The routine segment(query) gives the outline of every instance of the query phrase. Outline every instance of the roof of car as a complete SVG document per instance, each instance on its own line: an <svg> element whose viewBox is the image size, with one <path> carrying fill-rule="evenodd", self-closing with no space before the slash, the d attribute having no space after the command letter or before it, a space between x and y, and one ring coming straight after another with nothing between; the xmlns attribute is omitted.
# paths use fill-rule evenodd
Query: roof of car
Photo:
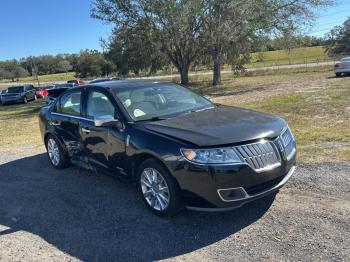
<svg viewBox="0 0 350 262"><path fill-rule="evenodd" d="M105 82L95 83L86 86L95 86L107 88L111 89L134 88L151 87L156 85L173 84L173 83L166 81L146 80L127 79L125 80L118 80Z"/></svg>

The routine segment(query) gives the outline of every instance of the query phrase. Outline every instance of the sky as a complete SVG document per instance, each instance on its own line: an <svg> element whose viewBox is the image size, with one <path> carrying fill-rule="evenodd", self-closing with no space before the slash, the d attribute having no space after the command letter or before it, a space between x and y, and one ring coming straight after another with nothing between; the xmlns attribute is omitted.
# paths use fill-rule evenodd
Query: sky
<svg viewBox="0 0 350 262"><path fill-rule="evenodd" d="M36 55L68 53L76 53L85 48L101 50L100 41L101 38L107 39L112 29L112 25L106 24L99 20L92 19L90 16L90 0L61 0L57 1L47 0L0 0L0 60L11 59L17 59L31 55ZM350 0L335 0L335 5L322 10L315 10L318 17L313 26L308 32L310 35L321 36L335 26L340 25L350 16Z"/></svg>

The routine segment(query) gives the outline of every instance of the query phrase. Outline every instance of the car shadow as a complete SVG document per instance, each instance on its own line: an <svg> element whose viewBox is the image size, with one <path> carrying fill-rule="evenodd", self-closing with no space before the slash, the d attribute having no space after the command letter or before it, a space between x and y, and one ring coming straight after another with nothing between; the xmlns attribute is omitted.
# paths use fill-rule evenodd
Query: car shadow
<svg viewBox="0 0 350 262"><path fill-rule="evenodd" d="M228 212L212 213L186 211L173 218L159 218L148 210L137 194L136 189L114 178L90 172L77 167L71 167L64 170L56 170L50 166L45 153L24 158L0 165L0 224L8 228L0 232L0 237L19 231L25 231L39 236L60 250L84 261L112 261L118 258L122 260L154 260L163 259L180 255L199 249L221 240L237 232L253 223L264 215L274 201L274 195L251 203L239 209Z"/></svg>

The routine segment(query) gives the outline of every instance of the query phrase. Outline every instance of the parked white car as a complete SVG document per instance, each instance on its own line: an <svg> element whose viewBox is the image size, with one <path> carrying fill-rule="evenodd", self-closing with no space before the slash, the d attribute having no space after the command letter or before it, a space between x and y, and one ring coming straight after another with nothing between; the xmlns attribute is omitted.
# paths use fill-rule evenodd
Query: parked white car
<svg viewBox="0 0 350 262"><path fill-rule="evenodd" d="M342 76L344 74L350 74L350 57L348 57L341 59L340 62L337 62L334 67L335 73L337 77L340 76Z"/></svg>

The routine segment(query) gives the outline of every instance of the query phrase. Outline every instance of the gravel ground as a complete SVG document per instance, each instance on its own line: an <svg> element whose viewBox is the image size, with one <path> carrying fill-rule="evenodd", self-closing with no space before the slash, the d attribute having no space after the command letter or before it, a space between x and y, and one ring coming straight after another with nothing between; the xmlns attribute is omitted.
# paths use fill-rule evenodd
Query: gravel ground
<svg viewBox="0 0 350 262"><path fill-rule="evenodd" d="M221 213L185 212L176 217L169 219L159 218L149 212L136 194L135 189L113 178L89 172L77 167L71 167L62 171L58 171L52 168L41 148L24 148L19 156L9 151L0 153L0 261L149 261L153 260L186 261L250 261L254 260L285 261L350 261L350 165L344 164L303 165L298 168L295 174L277 196L272 196L247 205L235 211Z"/></svg>

